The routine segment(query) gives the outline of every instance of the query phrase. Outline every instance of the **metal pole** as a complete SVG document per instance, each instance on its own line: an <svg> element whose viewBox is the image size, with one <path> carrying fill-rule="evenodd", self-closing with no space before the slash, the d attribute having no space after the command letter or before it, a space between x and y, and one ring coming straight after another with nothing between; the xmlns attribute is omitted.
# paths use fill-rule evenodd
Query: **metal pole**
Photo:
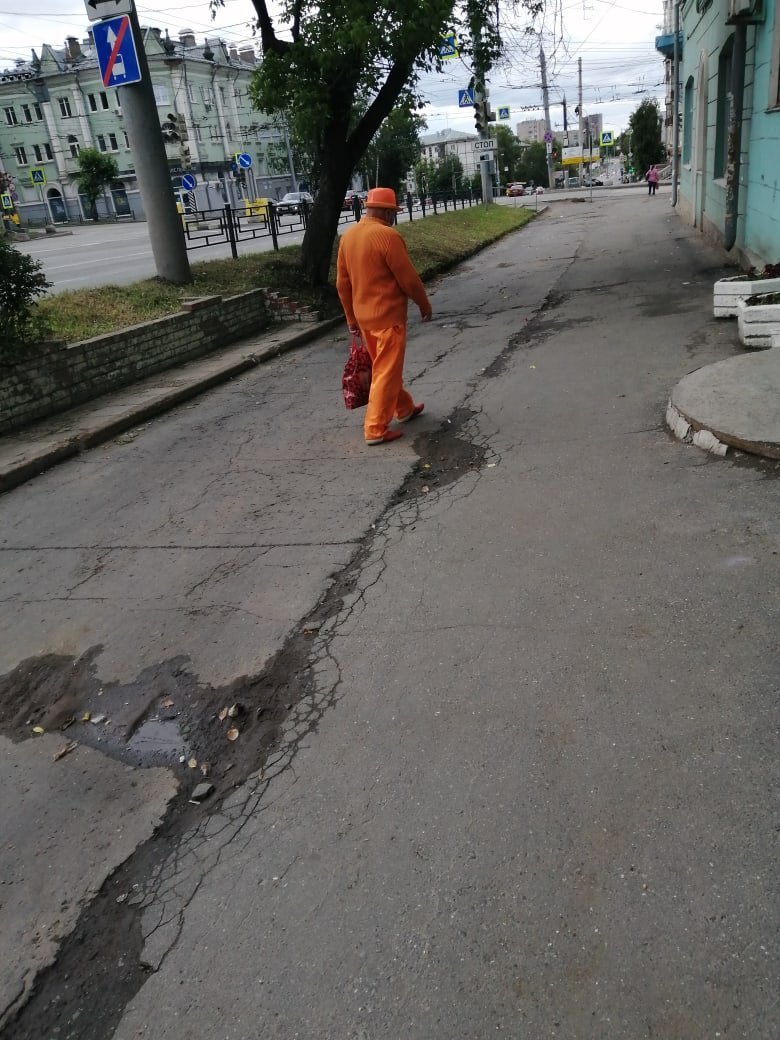
<svg viewBox="0 0 780 1040"><path fill-rule="evenodd" d="M583 104L582 91L582 57L578 58L578 104L579 114L578 137L578 144L580 157L579 166L579 178L580 186L582 186L583 176L583 160L584 138Z"/></svg>
<svg viewBox="0 0 780 1040"><path fill-rule="evenodd" d="M124 123L129 139L139 187L147 219L147 226L158 277L177 284L192 282L192 277L181 223L177 209L147 60L137 13L134 6L129 16L131 30L135 40L141 79L139 83L120 86Z"/></svg>
<svg viewBox="0 0 780 1040"><path fill-rule="evenodd" d="M551 134L552 130L550 118L549 93L547 80L546 57L542 46L540 46L540 63L544 113L546 134ZM548 178L548 189L552 190L554 183L554 177L552 157L551 153L552 149L551 142L546 139L546 158Z"/></svg>
<svg viewBox="0 0 780 1040"><path fill-rule="evenodd" d="M680 0L674 0L674 45L673 68L673 144L671 206L677 206L678 196L679 162L679 136L680 132L679 119L679 66L680 62L679 47L679 28Z"/></svg>

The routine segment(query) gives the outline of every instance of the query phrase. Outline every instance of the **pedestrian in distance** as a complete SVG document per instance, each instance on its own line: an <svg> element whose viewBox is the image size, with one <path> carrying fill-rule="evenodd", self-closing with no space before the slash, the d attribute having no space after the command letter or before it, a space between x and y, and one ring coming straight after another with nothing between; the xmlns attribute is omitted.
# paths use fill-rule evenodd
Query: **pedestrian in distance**
<svg viewBox="0 0 780 1040"><path fill-rule="evenodd" d="M418 306L423 322L431 321L432 309L423 284L408 255L403 238L393 226L397 213L396 195L392 189L378 187L368 191L364 217L340 237L337 264L337 290L351 334L360 334L372 363L371 385L364 423L364 435L367 444L373 446L391 442L402 436L402 431L388 428L394 418L400 423L408 422L423 413L424 404L415 402L403 385L403 369L407 336L408 304L409 298Z"/></svg>
<svg viewBox="0 0 780 1040"><path fill-rule="evenodd" d="M648 195L655 195L659 180L658 172L655 165L651 165L646 174L645 178L648 184Z"/></svg>

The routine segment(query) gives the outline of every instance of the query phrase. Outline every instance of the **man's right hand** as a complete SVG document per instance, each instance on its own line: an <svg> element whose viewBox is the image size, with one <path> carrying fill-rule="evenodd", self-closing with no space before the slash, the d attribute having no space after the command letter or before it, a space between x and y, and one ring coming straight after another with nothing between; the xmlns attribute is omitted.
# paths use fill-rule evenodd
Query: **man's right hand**
<svg viewBox="0 0 780 1040"><path fill-rule="evenodd" d="M432 317L432 309L428 309L427 311L421 310L421 318L422 322L429 322Z"/></svg>

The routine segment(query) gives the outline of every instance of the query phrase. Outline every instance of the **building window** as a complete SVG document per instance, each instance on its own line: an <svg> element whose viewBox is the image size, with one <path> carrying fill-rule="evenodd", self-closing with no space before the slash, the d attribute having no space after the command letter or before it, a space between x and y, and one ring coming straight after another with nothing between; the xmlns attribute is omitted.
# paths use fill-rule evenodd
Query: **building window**
<svg viewBox="0 0 780 1040"><path fill-rule="evenodd" d="M25 148L22 146L15 146L14 151L17 163L20 166L24 166L28 164L28 162Z"/></svg>
<svg viewBox="0 0 780 1040"><path fill-rule="evenodd" d="M194 137L197 142L202 142L203 139L201 127L198 125L194 125Z"/></svg>
<svg viewBox="0 0 780 1040"><path fill-rule="evenodd" d="M80 151L80 146L77 138L73 135L69 135L67 138L67 143L71 158L77 158Z"/></svg>
<svg viewBox="0 0 780 1040"><path fill-rule="evenodd" d="M690 164L692 152L693 128L693 115L694 81L692 75L686 82L684 93L683 122L683 134L682 157L683 163Z"/></svg>
<svg viewBox="0 0 780 1040"><path fill-rule="evenodd" d="M43 162L43 152L41 146L36 143L33 147L34 154L36 162Z"/></svg>
<svg viewBox="0 0 780 1040"><path fill-rule="evenodd" d="M87 97L90 111L94 112L97 111L97 103L96 96L90 93Z"/></svg>
<svg viewBox="0 0 780 1040"><path fill-rule="evenodd" d="M128 149L130 148L128 135L126 131L122 131L124 139L125 148Z"/></svg>
<svg viewBox="0 0 780 1040"><path fill-rule="evenodd" d="M17 117L13 105L8 107L4 108L4 112L6 123L11 126L17 125Z"/></svg>
<svg viewBox="0 0 780 1040"><path fill-rule="evenodd" d="M96 138L99 150L102 152L106 152L107 150L106 142L104 134L98 134Z"/></svg>
<svg viewBox="0 0 780 1040"><path fill-rule="evenodd" d="M769 109L780 108L780 15L776 14L775 17L770 64L770 80Z"/></svg>
<svg viewBox="0 0 780 1040"><path fill-rule="evenodd" d="M59 97L58 102L61 116L64 118L68 118L72 116L70 101L67 97Z"/></svg>
<svg viewBox="0 0 780 1040"><path fill-rule="evenodd" d="M99 96L100 98L100 105L103 110L108 110L109 106L108 98L105 92L101 92Z"/></svg>
<svg viewBox="0 0 780 1040"><path fill-rule="evenodd" d="M26 123L31 123L33 120L32 113L29 104L22 104L22 110L23 118Z"/></svg>
<svg viewBox="0 0 780 1040"><path fill-rule="evenodd" d="M43 148L44 146L44 151L45 157L47 161L53 161L53 154L51 146L48 142L45 142Z"/></svg>
<svg viewBox="0 0 780 1040"><path fill-rule="evenodd" d="M33 109L36 121L43 121L43 116L40 104L36 102L33 105Z"/></svg>
<svg viewBox="0 0 780 1040"><path fill-rule="evenodd" d="M118 151L118 143L117 138L115 133L109 133L108 136L109 146L110 150L114 151Z"/></svg>
<svg viewBox="0 0 780 1040"><path fill-rule="evenodd" d="M718 61L717 97L715 148L713 174L715 178L725 177L728 153L728 137L732 106L732 74L733 34L721 50Z"/></svg>

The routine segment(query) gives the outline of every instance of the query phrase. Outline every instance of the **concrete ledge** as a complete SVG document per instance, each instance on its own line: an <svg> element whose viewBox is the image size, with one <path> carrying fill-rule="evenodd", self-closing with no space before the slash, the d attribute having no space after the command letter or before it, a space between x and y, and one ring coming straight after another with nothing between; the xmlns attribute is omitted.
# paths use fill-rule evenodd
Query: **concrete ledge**
<svg viewBox="0 0 780 1040"><path fill-rule="evenodd" d="M780 459L780 352L771 349L760 353L737 356L700 369L683 378L672 391L666 415L667 424L675 436L720 455L725 454L726 446L769 458Z"/></svg>
<svg viewBox="0 0 780 1040"><path fill-rule="evenodd" d="M321 322L287 327L144 380L127 389L111 394L0 439L0 493L12 489L63 461L100 444L187 401L208 390L265 362L305 344L333 329L344 325L343 316Z"/></svg>

